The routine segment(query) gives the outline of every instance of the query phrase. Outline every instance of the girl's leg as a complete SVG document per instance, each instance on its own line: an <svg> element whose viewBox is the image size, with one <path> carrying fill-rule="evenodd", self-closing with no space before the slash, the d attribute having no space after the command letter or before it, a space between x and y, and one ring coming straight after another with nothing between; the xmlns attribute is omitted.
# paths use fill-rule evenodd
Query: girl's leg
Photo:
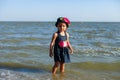
<svg viewBox="0 0 120 80"><path fill-rule="evenodd" d="M52 74L54 74L55 75L60 63L61 62L55 62L55 63L52 70Z"/></svg>
<svg viewBox="0 0 120 80"><path fill-rule="evenodd" d="M65 68L65 64L66 63L62 62L60 64L60 72L63 73L64 73Z"/></svg>

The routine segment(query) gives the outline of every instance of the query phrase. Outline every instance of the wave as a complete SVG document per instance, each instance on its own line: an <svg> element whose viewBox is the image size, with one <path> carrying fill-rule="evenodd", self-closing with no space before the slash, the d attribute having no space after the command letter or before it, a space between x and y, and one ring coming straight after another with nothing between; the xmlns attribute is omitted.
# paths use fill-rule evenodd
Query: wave
<svg viewBox="0 0 120 80"><path fill-rule="evenodd" d="M107 48L109 47L105 48L101 48L86 46L75 46L74 49L74 53L77 54L84 56L102 56L106 57L104 56L109 57L120 57L120 53L118 52L120 52L120 48L118 47L111 47Z"/></svg>
<svg viewBox="0 0 120 80"><path fill-rule="evenodd" d="M101 71L113 71L120 72L120 62L119 61L117 62L105 63L107 62L93 62L87 61L89 62L81 62L69 64L75 68L73 69L77 69L75 70L79 69L88 70Z"/></svg>
<svg viewBox="0 0 120 80"><path fill-rule="evenodd" d="M103 71L114 71L119 72L120 70L119 65L120 67L120 62L119 61L117 62L110 62L112 63L102 62L88 61L86 62L77 62L71 63L67 65L67 69L68 71L72 69L75 70L79 70L77 71L82 70L88 70ZM34 70L32 69L36 70L34 69L43 70L50 71L52 67L52 64L47 64L37 63L33 65L22 63L8 62L0 62L0 67L3 68L1 67L7 68L11 68L20 69L21 68Z"/></svg>
<svg viewBox="0 0 120 80"><path fill-rule="evenodd" d="M50 66L52 65L43 65L42 63L34 65L33 65L22 63L8 62L0 62L0 68L5 68L17 70L22 70L22 69L30 71L31 69L32 71L35 70L33 71L39 70L42 71L40 70L45 71L49 71L50 70Z"/></svg>

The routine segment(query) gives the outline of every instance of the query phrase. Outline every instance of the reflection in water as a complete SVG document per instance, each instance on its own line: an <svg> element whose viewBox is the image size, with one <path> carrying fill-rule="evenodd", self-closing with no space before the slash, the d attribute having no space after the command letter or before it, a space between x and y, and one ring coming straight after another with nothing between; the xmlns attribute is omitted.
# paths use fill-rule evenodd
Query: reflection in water
<svg viewBox="0 0 120 80"><path fill-rule="evenodd" d="M63 73L56 75L52 75L52 79L55 80L65 80L66 78L65 74Z"/></svg>

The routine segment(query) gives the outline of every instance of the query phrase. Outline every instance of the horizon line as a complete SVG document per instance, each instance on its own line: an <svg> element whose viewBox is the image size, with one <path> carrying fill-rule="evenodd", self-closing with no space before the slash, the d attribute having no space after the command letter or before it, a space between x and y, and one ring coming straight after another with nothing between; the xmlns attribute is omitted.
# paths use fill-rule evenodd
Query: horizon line
<svg viewBox="0 0 120 80"><path fill-rule="evenodd" d="M55 21L30 21L24 20L26 21L22 20L24 21L0 21L1 22L57 22ZM120 22L120 21L70 21L73 22Z"/></svg>

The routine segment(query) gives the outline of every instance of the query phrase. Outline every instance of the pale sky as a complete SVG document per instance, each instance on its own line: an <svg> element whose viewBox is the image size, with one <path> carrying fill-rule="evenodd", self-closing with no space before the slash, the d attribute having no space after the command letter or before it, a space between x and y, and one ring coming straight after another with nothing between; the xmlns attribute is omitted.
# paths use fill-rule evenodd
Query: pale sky
<svg viewBox="0 0 120 80"><path fill-rule="evenodd" d="M105 21L110 22L108 21L115 22L120 22L120 0L0 0L0 21L56 21L56 18L63 16L67 17L72 21Z"/></svg>

